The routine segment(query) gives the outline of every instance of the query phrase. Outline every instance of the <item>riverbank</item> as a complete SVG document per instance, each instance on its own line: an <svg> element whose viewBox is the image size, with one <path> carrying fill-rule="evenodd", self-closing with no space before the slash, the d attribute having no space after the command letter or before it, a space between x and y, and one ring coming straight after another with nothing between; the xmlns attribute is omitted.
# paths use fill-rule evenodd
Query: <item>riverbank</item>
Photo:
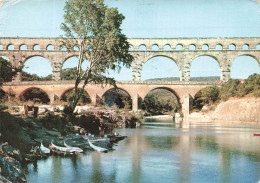
<svg viewBox="0 0 260 183"><path fill-rule="evenodd" d="M7 180L17 182L18 178L24 179L24 174L21 167L25 164L36 161L47 156L41 153L39 148L41 141L46 147L50 147L52 141L59 146L64 146L65 140L68 145L82 148L84 152L93 151L85 137L86 134L92 134L88 137L96 146L104 148L110 151L112 150L113 144L125 138L125 137L113 133L113 129L116 127L135 127L139 119L134 114L122 113L100 110L90 111L80 114L76 114L68 115L56 108L52 111L46 109L45 112L41 112L37 119L33 117L33 113L29 112L29 117L24 119L23 111L17 110L17 106L13 115L8 112L0 109L0 116L1 120L0 129L1 136L0 143L8 142L8 146L3 153L0 151L1 159L0 163L1 165L1 173L0 180L8 182ZM15 179L12 179L12 174L16 174L19 176ZM11 149L15 149L7 153L7 149ZM15 171L19 170L20 174Z"/></svg>
<svg viewBox="0 0 260 183"><path fill-rule="evenodd" d="M260 124L260 98L254 97L244 97L242 98L231 98L227 101L223 101L216 105L214 110L206 110L198 112L194 112L190 114L187 118L188 121L193 122L199 121L202 122L208 122L233 123L255 123Z"/></svg>

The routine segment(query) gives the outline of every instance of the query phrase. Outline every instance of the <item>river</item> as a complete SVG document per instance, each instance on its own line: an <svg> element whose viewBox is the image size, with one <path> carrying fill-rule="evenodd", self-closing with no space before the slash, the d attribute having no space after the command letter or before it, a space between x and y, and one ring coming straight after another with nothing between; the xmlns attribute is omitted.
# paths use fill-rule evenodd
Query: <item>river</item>
<svg viewBox="0 0 260 183"><path fill-rule="evenodd" d="M68 158L52 156L45 160L39 160L37 164L29 164L27 176L28 181L34 183L55 183L68 183L72 182L83 183L87 182L94 183L104 182L113 183L167 183L180 182L184 183L188 182L203 183L214 182L257 183L260 179L260 136L253 136L253 132L260 132L259 126L229 125L206 123L199 123L193 124L188 128L181 128L170 121L151 121L145 123L140 128L134 129L115 129L119 134L129 136L124 140L119 142L114 151L106 153L90 152L72 158Z"/></svg>

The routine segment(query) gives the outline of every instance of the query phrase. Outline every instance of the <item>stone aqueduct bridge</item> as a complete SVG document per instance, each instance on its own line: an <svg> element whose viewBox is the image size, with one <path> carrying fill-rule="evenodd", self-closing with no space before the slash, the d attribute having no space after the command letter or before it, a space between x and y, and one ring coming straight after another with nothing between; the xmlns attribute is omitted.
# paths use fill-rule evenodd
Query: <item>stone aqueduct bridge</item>
<svg viewBox="0 0 260 183"><path fill-rule="evenodd" d="M256 59L260 66L260 50L255 48L260 47L260 38L176 38L170 39L162 38L154 39L128 39L131 47L130 53L134 56L134 60L131 65L133 81L118 83L118 87L126 91L131 97L133 101L133 110L138 110L138 97L144 98L147 93L157 88L165 88L173 92L178 98L184 112L189 110L189 95L193 97L201 89L210 84L204 83L199 83L189 82L190 76L190 67L193 60L200 56L209 56L215 59L219 64L221 72L220 79L226 82L230 77L230 68L234 59L242 55L250 56ZM3 86L3 90L7 92L11 90L18 96L22 96L25 92L32 88L40 88L48 94L52 103L56 95L59 99L66 91L73 88L73 83L68 81L60 81L60 73L63 63L70 58L78 55L77 49L68 51L62 47L62 44L58 38L0 38L0 56L6 56L15 67L21 67L29 59L35 56L40 56L49 60L52 67L52 77L53 81L45 82L21 82L21 74L18 74L14 81ZM163 83L141 82L141 76L142 66L150 59L157 56L163 56L172 59L178 66L180 73L180 82L165 82ZM102 87L98 85L90 84L85 87L94 104L98 97L102 97L106 91L110 90L111 86ZM189 49L193 46L193 50Z"/></svg>

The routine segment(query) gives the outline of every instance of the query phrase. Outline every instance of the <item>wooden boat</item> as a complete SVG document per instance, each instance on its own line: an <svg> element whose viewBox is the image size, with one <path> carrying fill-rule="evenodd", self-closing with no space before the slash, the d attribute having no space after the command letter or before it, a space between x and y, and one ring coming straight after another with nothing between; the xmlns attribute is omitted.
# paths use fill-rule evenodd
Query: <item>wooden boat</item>
<svg viewBox="0 0 260 183"><path fill-rule="evenodd" d="M260 136L260 133L254 133L253 136Z"/></svg>
<svg viewBox="0 0 260 183"><path fill-rule="evenodd" d="M95 150L99 152L107 152L108 150L104 148L100 147L97 146L91 143L89 139L88 138L88 142L90 146L91 147Z"/></svg>
<svg viewBox="0 0 260 183"><path fill-rule="evenodd" d="M42 153L46 154L50 154L50 149L45 147L45 145L44 147L41 141L40 149Z"/></svg>
<svg viewBox="0 0 260 183"><path fill-rule="evenodd" d="M64 142L65 147L72 149L74 152L79 153L83 153L83 150L82 149L78 147L74 147L67 145L65 141Z"/></svg>
<svg viewBox="0 0 260 183"><path fill-rule="evenodd" d="M73 153L76 152L72 149L71 148L58 146L53 144L53 141L51 141L51 144L53 148L59 151L67 153Z"/></svg>

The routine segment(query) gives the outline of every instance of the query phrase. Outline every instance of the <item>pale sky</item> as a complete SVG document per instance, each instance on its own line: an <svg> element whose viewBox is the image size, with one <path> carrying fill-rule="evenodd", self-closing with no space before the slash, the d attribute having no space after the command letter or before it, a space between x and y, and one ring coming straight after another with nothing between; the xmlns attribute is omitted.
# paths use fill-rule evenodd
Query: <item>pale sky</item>
<svg viewBox="0 0 260 183"><path fill-rule="evenodd" d="M124 34L130 38L165 38L188 37L260 37L260 3L256 0L130 0L106 0L105 3L112 7L118 7L119 11L126 17L122 26ZM63 20L63 8L66 0L22 0L14 2L10 0L5 2L0 10L0 37L57 37L61 35L60 25ZM161 77L179 77L179 72L175 63L168 59L161 57L157 57L147 62L143 68L142 79ZM231 76L234 78L246 78L251 74L256 72L260 74L260 69L258 63L250 57L239 57L233 63L231 70ZM219 76L219 67L216 61L212 60L208 57L202 57L197 59L192 63L191 72L191 76ZM50 65L45 64L47 68L40 71L37 63L44 62L45 59L33 58L25 63L29 67L27 71L32 73L34 72L40 76L44 76L51 73ZM114 78L127 81L131 79L131 70L124 70ZM64 67L70 67L76 62L72 60L65 63ZM0 5L4 1L0 0Z"/></svg>

